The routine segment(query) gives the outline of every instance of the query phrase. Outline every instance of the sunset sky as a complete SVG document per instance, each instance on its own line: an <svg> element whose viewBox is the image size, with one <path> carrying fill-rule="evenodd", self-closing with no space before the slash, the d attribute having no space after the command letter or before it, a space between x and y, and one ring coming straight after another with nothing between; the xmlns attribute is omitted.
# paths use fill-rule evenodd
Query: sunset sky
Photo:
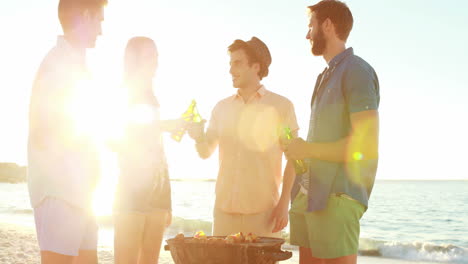
<svg viewBox="0 0 468 264"><path fill-rule="evenodd" d="M381 91L380 117L381 123L379 179L468 179L468 173L465 167L468 148L468 33L468 2L462 0L430 1L412 0L346 0L354 16L355 23L348 42L355 52L371 64L379 76ZM313 57L310 52L310 45L305 38L308 22L306 7L317 1L289 0L239 0L235 1L213 0L110 0L105 12L104 33L98 40L96 49L88 52L88 64L95 77L106 84L108 91L120 85L124 46L129 38L138 35L144 35L155 39L160 55L160 63L155 82L155 89L161 103L163 118L176 118L186 109L192 98L196 99L202 116L208 119L212 108L221 99L234 93L229 73L227 47L237 38L247 40L256 35L269 46L273 60L269 75L263 82L267 88L288 98L294 103L302 137L306 136L310 112L309 103L317 74L323 70L325 63L321 57ZM0 20L2 39L0 43L0 162L13 162L26 165L27 116L30 88L36 71L42 58L53 45L61 31L57 16L57 0L2 1L0 5ZM166 146L172 178L216 178L217 156L204 162L197 157L191 140L185 137L181 143L175 143L167 137Z"/></svg>

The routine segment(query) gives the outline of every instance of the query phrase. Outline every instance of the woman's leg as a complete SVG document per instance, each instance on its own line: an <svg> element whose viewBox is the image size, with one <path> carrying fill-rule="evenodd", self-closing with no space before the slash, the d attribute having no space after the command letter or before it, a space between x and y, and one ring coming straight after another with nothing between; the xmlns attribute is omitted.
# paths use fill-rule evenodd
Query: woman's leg
<svg viewBox="0 0 468 264"><path fill-rule="evenodd" d="M114 254L115 264L133 264L138 263L138 257L139 251L141 247L143 238L143 232L145 224L145 215L141 214L119 214L115 216L114 231Z"/></svg>
<svg viewBox="0 0 468 264"><path fill-rule="evenodd" d="M162 242L164 231L169 222L168 218L172 216L168 211L162 210L148 215L147 214L143 236L143 242L140 251L139 264L151 264L158 263L158 260Z"/></svg>

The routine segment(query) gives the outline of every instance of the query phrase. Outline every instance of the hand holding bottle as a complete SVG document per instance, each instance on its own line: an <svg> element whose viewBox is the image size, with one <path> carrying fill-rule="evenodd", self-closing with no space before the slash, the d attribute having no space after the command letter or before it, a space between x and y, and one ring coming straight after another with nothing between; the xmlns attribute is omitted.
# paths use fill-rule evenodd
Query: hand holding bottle
<svg viewBox="0 0 468 264"><path fill-rule="evenodd" d="M203 120L197 109L195 100L192 100L192 101L187 110L182 114L181 119L181 120L185 121L188 125L195 123L204 123L202 122ZM180 142L187 129L188 126L184 125L174 131L171 135L171 136L175 141Z"/></svg>
<svg viewBox="0 0 468 264"><path fill-rule="evenodd" d="M204 128L206 121L207 120L202 120L201 122L195 123L195 122L190 124L187 131L190 137L196 141L198 143L203 141L205 136Z"/></svg>
<svg viewBox="0 0 468 264"><path fill-rule="evenodd" d="M306 165L303 160L299 159L295 160L293 160L295 169L296 175L300 175L304 174L308 170ZM285 140L287 141L284 143L288 144L294 139L290 128L287 126L286 126L283 128L282 139ZM287 146L284 148L287 149Z"/></svg>

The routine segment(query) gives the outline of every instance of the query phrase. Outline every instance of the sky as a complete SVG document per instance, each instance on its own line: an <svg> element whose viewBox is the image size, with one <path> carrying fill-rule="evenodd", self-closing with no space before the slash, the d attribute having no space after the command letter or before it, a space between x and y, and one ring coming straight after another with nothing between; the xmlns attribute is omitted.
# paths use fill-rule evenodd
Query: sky
<svg viewBox="0 0 468 264"><path fill-rule="evenodd" d="M468 2L461 0L434 1L410 0L347 0L355 21L347 46L353 47L356 54L371 64L378 74L381 92L380 117L380 158L377 179L468 179L468 173L465 167L468 148L467 102L468 96L468 37L466 33L468 26ZM124 46L128 39L139 34L155 39L160 54L159 67L155 81L155 91L161 103L163 118L177 118L187 107L192 99L197 99L199 111L208 120L212 109L219 100L235 93L229 73L229 58L226 48L236 39L247 40L256 35L268 45L273 59L269 76L262 81L269 90L285 96L294 103L301 137L306 137L310 112L309 104L316 77L326 65L324 58L311 56L309 43L305 39L308 23L306 7L317 1L241 0L234 1L220 0L131 0L110 0L106 9L102 35L98 40L96 48L88 52L88 64L95 77L104 81L108 87L120 87ZM0 162L14 162L26 165L27 119L30 89L36 71L43 57L54 44L61 31L56 9L59 0L25 1L3 1L0 5L0 30L2 37L0 44ZM199 159L188 136L178 144L167 137L165 143L172 178L215 178L217 173L217 153L207 160Z"/></svg>

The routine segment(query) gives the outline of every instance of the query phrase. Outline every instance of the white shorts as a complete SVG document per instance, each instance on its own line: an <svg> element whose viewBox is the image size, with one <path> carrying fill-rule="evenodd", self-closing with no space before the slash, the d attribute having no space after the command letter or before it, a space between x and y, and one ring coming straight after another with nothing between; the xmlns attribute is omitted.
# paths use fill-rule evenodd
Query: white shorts
<svg viewBox="0 0 468 264"><path fill-rule="evenodd" d="M66 202L55 198L45 198L34 210L34 215L38 242L41 251L49 251L63 255L74 256L78 256L80 250L97 250L98 228L95 218L92 214L87 212L82 209L72 206Z"/></svg>
<svg viewBox="0 0 468 264"><path fill-rule="evenodd" d="M233 214L224 212L216 208L214 210L213 233L214 236L225 236L236 233L241 232L245 234L252 233L258 236L281 238L281 232L273 233L274 224L270 221L270 217L273 211L273 209L268 210L268 211L255 214Z"/></svg>

